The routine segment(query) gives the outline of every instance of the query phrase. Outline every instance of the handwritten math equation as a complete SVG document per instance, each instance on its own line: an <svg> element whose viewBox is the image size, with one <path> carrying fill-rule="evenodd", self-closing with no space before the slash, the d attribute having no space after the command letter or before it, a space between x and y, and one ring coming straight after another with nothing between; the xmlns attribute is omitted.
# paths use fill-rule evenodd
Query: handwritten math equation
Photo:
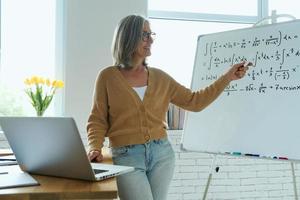
<svg viewBox="0 0 300 200"><path fill-rule="evenodd" d="M227 87L224 91L227 95L237 92L253 92L261 94L274 91L285 92L300 91L300 38L298 34L290 33L284 33L284 31L278 31L272 34L265 34L266 36L250 36L253 38L251 39L242 38L235 41L218 41L206 42L202 49L202 65L205 72L199 80L204 81L216 80L219 77L217 72L222 67L226 67L244 61L248 61L252 62L254 66L249 69L245 77L247 84L239 84L235 82ZM298 80L297 83L293 80Z"/></svg>
<svg viewBox="0 0 300 200"><path fill-rule="evenodd" d="M244 87L239 87L237 83L233 84L231 84L225 88L224 92L229 96L232 92L257 92L260 94L264 94L271 91L285 92L294 91L299 91L300 89L300 83L298 84L285 85L277 83L273 84L268 84L268 85L262 82L260 83L256 83L258 84L252 83L248 84Z"/></svg>
<svg viewBox="0 0 300 200"><path fill-rule="evenodd" d="M270 79L275 80L273 81L285 80L289 80L291 76L292 75L298 73L299 73L300 76L300 62L299 65L293 66L285 66L285 68L281 68L283 67L281 66L278 68L273 69L273 67L265 68L258 68L252 67L246 75L247 76L252 80L254 81L260 78L265 80ZM200 79L203 81L211 80L215 80L219 77L218 76L217 74L213 74L207 75L207 74Z"/></svg>
<svg viewBox="0 0 300 200"><path fill-rule="evenodd" d="M246 56L242 55L238 55L234 53L232 55L223 57L219 56L212 56L210 57L207 69L210 70L214 67L218 68L222 65L226 64L228 65L232 65L239 62L246 61L250 61L256 66L261 63L270 62L272 62L277 65L284 65L287 60L291 59L300 58L300 46L298 50L293 47L288 49L284 48L280 50L277 50L274 52L269 53L269 52L256 51L255 56L251 58L247 58ZM207 66L207 62L203 62L203 66Z"/></svg>
<svg viewBox="0 0 300 200"><path fill-rule="evenodd" d="M244 39L239 40L241 41L227 41L222 43L215 41L210 43L206 43L204 54L204 56L210 55L211 56L219 50L225 49L240 48L242 49L251 47L270 46L275 46L279 47L283 42L298 39L300 35L296 34L283 34L282 31L278 31L278 35L271 35L265 38L260 38L256 37L252 40Z"/></svg>

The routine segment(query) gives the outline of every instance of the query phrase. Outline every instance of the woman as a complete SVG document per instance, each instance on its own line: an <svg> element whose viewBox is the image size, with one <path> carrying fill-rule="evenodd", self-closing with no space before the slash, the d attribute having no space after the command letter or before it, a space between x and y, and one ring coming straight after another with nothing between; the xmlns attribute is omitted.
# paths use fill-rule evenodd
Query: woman
<svg viewBox="0 0 300 200"><path fill-rule="evenodd" d="M93 107L88 120L87 130L90 150L88 156L91 161L102 162L101 150L105 136L109 138L114 164L133 166L136 170L131 173L125 174L117 177L117 182L120 199L125 200L166 200L169 185L173 175L175 157L174 152L167 138L166 113L170 102L189 111L201 111L219 96L230 81L242 78L245 74L248 68L243 66L244 63L235 64L222 76L211 85L203 90L193 92L178 83L162 70L150 67L146 64L146 58L151 55L151 47L155 34L151 31L149 21L142 16L131 15L122 19L116 29L112 47L114 65L102 70L97 78L95 86Z"/></svg>

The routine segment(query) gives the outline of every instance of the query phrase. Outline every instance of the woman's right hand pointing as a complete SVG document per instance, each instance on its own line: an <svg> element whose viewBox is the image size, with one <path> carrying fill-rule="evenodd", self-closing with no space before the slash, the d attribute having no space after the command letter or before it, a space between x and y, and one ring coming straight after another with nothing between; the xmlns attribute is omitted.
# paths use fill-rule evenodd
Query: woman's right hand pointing
<svg viewBox="0 0 300 200"><path fill-rule="evenodd" d="M253 66L254 65L250 62L243 62L235 64L225 73L225 75L230 81L235 80L236 80L240 79L244 77L246 73L249 68L249 66Z"/></svg>

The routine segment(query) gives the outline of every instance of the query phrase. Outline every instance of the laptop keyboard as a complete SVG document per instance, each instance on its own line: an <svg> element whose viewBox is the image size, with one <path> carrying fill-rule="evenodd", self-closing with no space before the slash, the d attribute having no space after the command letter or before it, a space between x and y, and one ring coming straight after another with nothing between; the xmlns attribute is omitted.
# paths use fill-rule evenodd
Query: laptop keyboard
<svg viewBox="0 0 300 200"><path fill-rule="evenodd" d="M93 169L94 173L97 174L107 172L109 170L103 170L97 169Z"/></svg>

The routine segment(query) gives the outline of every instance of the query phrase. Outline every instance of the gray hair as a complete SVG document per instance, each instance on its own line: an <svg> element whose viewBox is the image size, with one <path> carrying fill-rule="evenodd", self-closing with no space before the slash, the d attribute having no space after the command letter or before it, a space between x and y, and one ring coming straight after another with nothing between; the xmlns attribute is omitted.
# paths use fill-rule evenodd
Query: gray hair
<svg viewBox="0 0 300 200"><path fill-rule="evenodd" d="M138 45L142 38L142 33L144 25L145 22L149 22L143 16L137 15L129 15L122 19L118 25L115 30L114 36L112 44L112 53L114 65L129 69L132 67L132 57ZM143 65L147 65L145 61L144 61Z"/></svg>

